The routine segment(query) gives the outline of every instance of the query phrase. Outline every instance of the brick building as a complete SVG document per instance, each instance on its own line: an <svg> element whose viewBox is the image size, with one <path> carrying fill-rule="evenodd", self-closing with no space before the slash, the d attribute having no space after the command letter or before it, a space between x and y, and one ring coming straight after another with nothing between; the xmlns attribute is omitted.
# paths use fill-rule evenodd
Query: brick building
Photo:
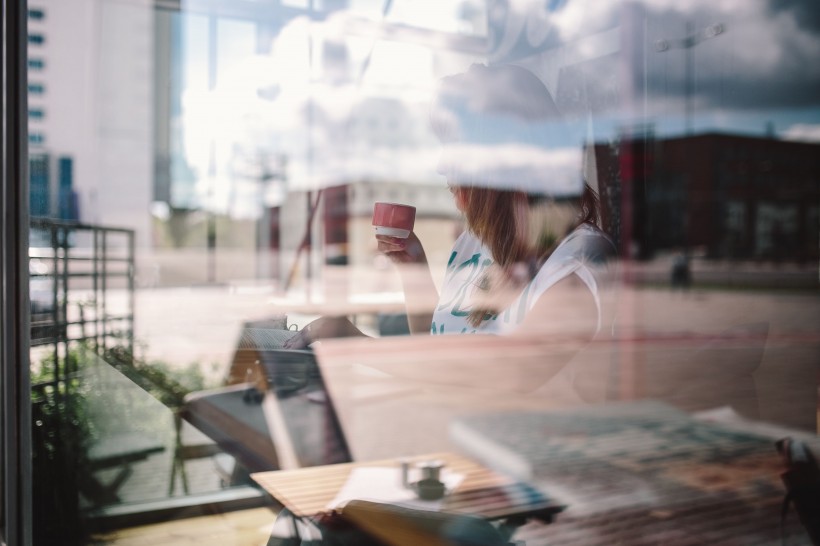
<svg viewBox="0 0 820 546"><path fill-rule="evenodd" d="M658 252L686 249L714 258L814 261L818 258L820 183L816 175L820 166L820 145L767 138L711 133L682 138L655 139L649 131L638 138L623 138L619 146L598 143L595 147L600 190L609 222L619 231L622 252L646 259Z"/></svg>

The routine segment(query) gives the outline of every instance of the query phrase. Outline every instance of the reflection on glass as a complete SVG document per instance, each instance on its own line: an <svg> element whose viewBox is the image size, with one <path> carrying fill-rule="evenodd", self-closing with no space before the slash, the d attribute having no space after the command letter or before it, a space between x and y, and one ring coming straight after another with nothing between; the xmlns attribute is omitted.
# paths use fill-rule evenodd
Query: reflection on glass
<svg viewBox="0 0 820 546"><path fill-rule="evenodd" d="M694 532L674 509L674 488L711 515L733 497L762 526L733 529L731 538L776 536L783 490L772 436L790 435L816 445L818 405L818 131L817 11L810 2L594 2L590 0L421 2L349 0L141 3L99 0L92 14L55 1L31 0L29 14L29 146L31 331L35 454L35 516L43 536L116 539L122 528L177 517L182 535L200 526L182 517L268 504L254 472L339 462L405 457L452 451L532 492L558 499L578 515L517 530L513 538L541 545L585 531L629 543L636 528L725 540L719 515ZM606 506L581 493L604 491L617 475L633 494L622 515L654 518L617 531L590 523ZM415 206L415 222L407 239L376 239L371 221L377 201ZM275 515L254 511L254 543L264 543ZM805 532L797 517L788 519L785 534L798 542ZM547 460L528 450L518 434L539 440ZM658 455L664 444L682 463L676 467Z"/></svg>

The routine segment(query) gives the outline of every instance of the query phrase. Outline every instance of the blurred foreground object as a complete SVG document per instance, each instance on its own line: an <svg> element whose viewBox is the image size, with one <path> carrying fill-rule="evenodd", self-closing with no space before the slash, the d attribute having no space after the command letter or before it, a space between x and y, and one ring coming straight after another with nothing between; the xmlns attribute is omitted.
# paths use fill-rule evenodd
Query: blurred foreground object
<svg viewBox="0 0 820 546"><path fill-rule="evenodd" d="M776 442L777 449L789 469L780 476L787 490L783 508L783 517L786 517L789 504L793 504L801 521L809 535L813 544L820 545L820 468L813 454L803 442L788 437Z"/></svg>

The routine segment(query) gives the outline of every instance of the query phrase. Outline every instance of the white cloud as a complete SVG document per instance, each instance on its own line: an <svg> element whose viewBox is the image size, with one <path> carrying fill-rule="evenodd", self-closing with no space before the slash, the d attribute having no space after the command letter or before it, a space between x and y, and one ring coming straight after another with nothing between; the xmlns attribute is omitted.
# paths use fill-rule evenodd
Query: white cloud
<svg viewBox="0 0 820 546"><path fill-rule="evenodd" d="M679 0L641 0L642 3L649 8L662 11L676 11L682 14L693 14L705 10L713 10L728 13L747 13L751 11L762 13L766 7L766 0L688 0L683 2Z"/></svg>
<svg viewBox="0 0 820 546"><path fill-rule="evenodd" d="M816 60L820 54L820 34L805 25L795 7L776 10L771 0L690 0L686 2L671 0L642 0L650 15L650 39L682 39L686 32L684 22L692 22L697 30L713 23L724 24L725 32L698 45L692 52L695 57L696 94L708 104L740 109L806 105L816 101L816 93L812 93L820 81L820 72ZM683 96L685 92L683 63L684 52L671 50L650 59L649 78L671 95Z"/></svg>
<svg viewBox="0 0 820 546"><path fill-rule="evenodd" d="M535 56L542 40L548 45L549 51L538 53L539 62L534 67L553 92L558 86L558 71L569 63L577 63L606 53L583 47L591 44L590 39L604 34L607 28L629 33L632 24L637 24L635 31L646 28L649 50L646 78L651 101L662 95L682 102L685 94L683 49L673 48L668 53L652 55L651 43L662 38L670 41L685 38L687 22L693 22L697 30L714 23L723 23L727 31L713 40L707 40L696 48L695 79L694 100L739 110L754 108L793 107L815 104L820 77L820 35L816 23L820 18L809 0L788 2L768 0L636 0L632 4L636 10L625 9L623 3L594 0L571 0L555 11L546 11L543 2L532 0L515 0L507 3L508 11L503 19L495 22L504 28L494 55L502 60L525 35ZM619 60L637 76L641 76L640 59L627 57ZM596 78L606 79L608 74L587 74L587 87L594 87ZM621 50L622 55L640 54L641 43L632 44L635 50ZM586 52L586 59L570 58L570 53ZM645 21L641 16L642 10L648 16ZM639 16L632 21L630 13Z"/></svg>
<svg viewBox="0 0 820 546"><path fill-rule="evenodd" d="M820 142L820 124L796 124L791 126L781 133L782 138L786 140L810 142Z"/></svg>
<svg viewBox="0 0 820 546"><path fill-rule="evenodd" d="M462 183L506 190L519 190L556 196L580 194L581 182L582 154L580 148L547 149L518 143L498 144L475 144L453 143L444 147L437 170L454 184Z"/></svg>

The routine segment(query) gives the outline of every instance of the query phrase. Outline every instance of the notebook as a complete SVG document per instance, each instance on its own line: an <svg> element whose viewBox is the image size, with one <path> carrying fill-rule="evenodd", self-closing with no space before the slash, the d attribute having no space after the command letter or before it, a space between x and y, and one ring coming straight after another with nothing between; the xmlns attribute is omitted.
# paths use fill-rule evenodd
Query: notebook
<svg viewBox="0 0 820 546"><path fill-rule="evenodd" d="M286 341L290 339L299 333L297 330L265 328L253 328L245 327L237 345L237 350L281 349Z"/></svg>
<svg viewBox="0 0 820 546"><path fill-rule="evenodd" d="M712 491L718 484L720 491L740 496L753 495L755 486L735 471L742 465L751 473L766 474L771 463L772 440L764 436L695 419L685 413L659 402L642 401L609 404L565 411L497 412L460 417L450 424L450 435L455 444L466 453L494 469L548 490L563 502L591 510L621 506L650 505L662 499L681 498ZM713 483L716 476L721 476L721 484Z"/></svg>

